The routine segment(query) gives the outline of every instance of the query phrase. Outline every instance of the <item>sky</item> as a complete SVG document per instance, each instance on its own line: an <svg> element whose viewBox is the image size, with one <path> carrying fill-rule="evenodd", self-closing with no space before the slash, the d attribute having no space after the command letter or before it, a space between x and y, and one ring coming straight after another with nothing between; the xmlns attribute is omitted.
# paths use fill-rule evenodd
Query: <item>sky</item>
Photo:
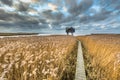
<svg viewBox="0 0 120 80"><path fill-rule="evenodd" d="M0 32L32 32L44 34L58 34L65 33L65 28L68 27L74 27L76 30L76 34L81 34L100 33L120 33L120 0L0 0Z"/></svg>

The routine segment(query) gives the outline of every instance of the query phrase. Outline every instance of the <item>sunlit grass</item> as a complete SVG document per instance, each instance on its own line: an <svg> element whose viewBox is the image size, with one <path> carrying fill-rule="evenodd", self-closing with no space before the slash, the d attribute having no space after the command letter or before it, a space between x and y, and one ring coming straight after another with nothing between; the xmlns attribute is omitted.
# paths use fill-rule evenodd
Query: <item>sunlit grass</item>
<svg viewBox="0 0 120 80"><path fill-rule="evenodd" d="M3 79L10 80L73 80L74 78L76 66L77 45L76 39L74 37L70 36L52 36L48 37L30 37L24 38L26 37L12 38L6 38L0 39L0 80L5 80Z"/></svg>
<svg viewBox="0 0 120 80"><path fill-rule="evenodd" d="M90 80L119 80L120 78L120 35L94 35L90 36L78 37L82 42L83 43L83 47L84 57L86 69L87 79Z"/></svg>

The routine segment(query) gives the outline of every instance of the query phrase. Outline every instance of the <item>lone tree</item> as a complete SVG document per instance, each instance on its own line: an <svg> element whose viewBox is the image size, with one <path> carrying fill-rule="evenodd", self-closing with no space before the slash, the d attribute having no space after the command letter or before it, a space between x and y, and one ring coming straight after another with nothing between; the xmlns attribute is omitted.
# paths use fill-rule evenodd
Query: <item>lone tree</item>
<svg viewBox="0 0 120 80"><path fill-rule="evenodd" d="M70 32L71 34L72 36L75 31L75 28L71 27L66 27L66 32L68 36Z"/></svg>

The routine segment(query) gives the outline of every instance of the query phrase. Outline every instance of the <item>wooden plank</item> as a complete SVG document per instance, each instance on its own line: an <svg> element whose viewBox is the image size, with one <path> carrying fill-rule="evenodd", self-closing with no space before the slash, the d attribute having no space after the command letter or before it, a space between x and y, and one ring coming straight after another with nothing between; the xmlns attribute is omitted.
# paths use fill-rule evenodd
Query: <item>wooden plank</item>
<svg viewBox="0 0 120 80"><path fill-rule="evenodd" d="M85 71L84 62L82 48L80 40L78 43L78 48L77 59L76 72L75 76L75 80L86 80L86 76Z"/></svg>

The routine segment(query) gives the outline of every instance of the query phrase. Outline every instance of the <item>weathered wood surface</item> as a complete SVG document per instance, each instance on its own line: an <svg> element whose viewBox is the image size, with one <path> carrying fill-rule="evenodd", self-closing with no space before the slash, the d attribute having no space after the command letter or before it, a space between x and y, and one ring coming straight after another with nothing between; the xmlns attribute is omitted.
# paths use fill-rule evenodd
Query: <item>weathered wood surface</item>
<svg viewBox="0 0 120 80"><path fill-rule="evenodd" d="M75 76L75 80L86 80L86 76L85 71L84 62L82 48L80 40L78 43L78 48L77 59L76 72Z"/></svg>

